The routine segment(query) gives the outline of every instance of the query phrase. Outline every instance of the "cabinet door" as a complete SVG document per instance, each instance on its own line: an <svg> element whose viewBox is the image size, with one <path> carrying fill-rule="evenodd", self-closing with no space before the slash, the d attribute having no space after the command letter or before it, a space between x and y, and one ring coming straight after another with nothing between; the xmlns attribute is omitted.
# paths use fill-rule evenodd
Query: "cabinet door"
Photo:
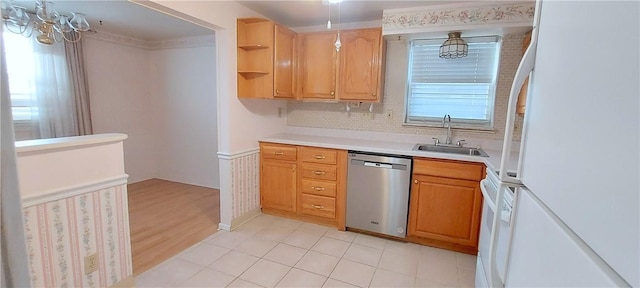
<svg viewBox="0 0 640 288"><path fill-rule="evenodd" d="M299 34L299 40L299 83L300 97L307 99L335 99L336 89L336 78L337 52L334 44L336 40L336 32L332 33L317 33Z"/></svg>
<svg viewBox="0 0 640 288"><path fill-rule="evenodd" d="M275 44L274 51L275 55L274 64L274 90L273 92L274 98L294 98L294 63L296 34L292 31L286 28L276 24L275 27Z"/></svg>
<svg viewBox="0 0 640 288"><path fill-rule="evenodd" d="M340 72L338 97L342 100L378 101L380 92L381 72L382 61L381 28L373 28L371 29L363 29L344 31L341 35L342 47L340 51L340 59L339 66Z"/></svg>
<svg viewBox="0 0 640 288"><path fill-rule="evenodd" d="M414 174L411 192L408 235L413 236L449 242L469 246L477 246L481 204L482 200L478 182L474 181L453 179L419 175Z"/></svg>
<svg viewBox="0 0 640 288"><path fill-rule="evenodd" d="M296 182L296 162L290 162L270 160L263 160L261 167L261 174L260 180L261 184L261 203L262 207L294 212L296 211L296 192L297 187Z"/></svg>

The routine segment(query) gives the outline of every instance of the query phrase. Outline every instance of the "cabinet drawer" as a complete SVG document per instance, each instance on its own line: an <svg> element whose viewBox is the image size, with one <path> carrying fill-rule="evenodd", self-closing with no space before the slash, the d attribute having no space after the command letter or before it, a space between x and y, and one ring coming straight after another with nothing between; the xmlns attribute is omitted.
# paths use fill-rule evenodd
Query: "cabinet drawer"
<svg viewBox="0 0 640 288"><path fill-rule="evenodd" d="M303 214L322 217L333 219L335 218L335 198L320 196L310 195L306 194L302 194L302 206L301 213Z"/></svg>
<svg viewBox="0 0 640 288"><path fill-rule="evenodd" d="M336 182L325 181L306 179L302 179L302 185L301 189L302 193L312 194L317 195L331 197L336 197Z"/></svg>
<svg viewBox="0 0 640 288"><path fill-rule="evenodd" d="M420 158L414 158L413 167L413 173L417 174L458 179L480 181L484 176L484 164L479 163L461 162L456 161L440 160Z"/></svg>
<svg viewBox="0 0 640 288"><path fill-rule="evenodd" d="M302 161L307 162L327 164L337 164L337 151L331 149L327 149L311 147L301 147L301 153Z"/></svg>
<svg viewBox="0 0 640 288"><path fill-rule="evenodd" d="M306 163L302 165L302 177L311 179L330 180L336 180L336 165L310 164L306 164Z"/></svg>
<svg viewBox="0 0 640 288"><path fill-rule="evenodd" d="M295 146L283 145L273 144L269 144L261 143L261 149L262 157L265 159L276 159L294 161L297 159L297 150Z"/></svg>

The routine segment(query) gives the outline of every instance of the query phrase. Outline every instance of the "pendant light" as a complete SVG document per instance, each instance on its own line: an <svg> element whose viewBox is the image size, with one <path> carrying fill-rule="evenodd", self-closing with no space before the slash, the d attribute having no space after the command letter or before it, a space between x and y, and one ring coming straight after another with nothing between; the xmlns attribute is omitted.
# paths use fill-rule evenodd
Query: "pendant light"
<svg viewBox="0 0 640 288"><path fill-rule="evenodd" d="M440 58L448 59L452 59L466 57L468 54L468 45L461 37L461 32L449 32L448 35L448 39L440 46L439 53Z"/></svg>
<svg viewBox="0 0 640 288"><path fill-rule="evenodd" d="M331 18L331 6L328 6L329 10L329 18L327 22L327 28L329 31L332 27Z"/></svg>
<svg viewBox="0 0 640 288"><path fill-rule="evenodd" d="M335 43L334 44L336 51L339 51L342 45L340 38L340 31L341 13L341 5L339 1L338 3L338 19L337 30L338 30L337 34L337 38Z"/></svg>

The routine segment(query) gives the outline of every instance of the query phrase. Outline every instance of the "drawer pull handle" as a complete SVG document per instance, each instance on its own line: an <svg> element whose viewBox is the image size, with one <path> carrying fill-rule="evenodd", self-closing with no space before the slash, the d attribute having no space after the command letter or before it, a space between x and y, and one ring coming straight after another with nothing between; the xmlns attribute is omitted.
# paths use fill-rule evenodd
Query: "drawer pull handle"
<svg viewBox="0 0 640 288"><path fill-rule="evenodd" d="M316 175L324 175L327 173L323 171L314 171L312 172Z"/></svg>
<svg viewBox="0 0 640 288"><path fill-rule="evenodd" d="M325 188L323 187L317 187L313 186L312 189L316 191L325 191Z"/></svg>
<svg viewBox="0 0 640 288"><path fill-rule="evenodd" d="M284 155L284 152L274 152L274 154L280 156L280 155Z"/></svg>
<svg viewBox="0 0 640 288"><path fill-rule="evenodd" d="M315 159L325 159L325 156L323 155L315 155L315 157L314 155Z"/></svg>
<svg viewBox="0 0 640 288"><path fill-rule="evenodd" d="M319 209L324 209L324 206L322 205L310 205L314 208Z"/></svg>

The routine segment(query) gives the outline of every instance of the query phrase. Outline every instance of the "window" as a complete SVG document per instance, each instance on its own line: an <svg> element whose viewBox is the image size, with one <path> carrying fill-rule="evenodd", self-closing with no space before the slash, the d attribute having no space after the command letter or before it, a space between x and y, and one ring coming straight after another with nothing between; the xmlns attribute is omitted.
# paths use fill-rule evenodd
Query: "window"
<svg viewBox="0 0 640 288"><path fill-rule="evenodd" d="M32 45L32 40L21 35L7 32L2 34L5 46L6 60L9 82L13 118L14 122L20 122L33 121L38 119L38 106L35 97L35 77L36 73Z"/></svg>
<svg viewBox="0 0 640 288"><path fill-rule="evenodd" d="M469 46L467 57L454 59L441 59L438 55L440 45L446 39L415 40L410 43L410 51L408 86L406 98L405 124L432 126L441 124L444 115L449 114L455 127L482 129L493 129L493 113L499 57L499 42L497 37L465 38Z"/></svg>

